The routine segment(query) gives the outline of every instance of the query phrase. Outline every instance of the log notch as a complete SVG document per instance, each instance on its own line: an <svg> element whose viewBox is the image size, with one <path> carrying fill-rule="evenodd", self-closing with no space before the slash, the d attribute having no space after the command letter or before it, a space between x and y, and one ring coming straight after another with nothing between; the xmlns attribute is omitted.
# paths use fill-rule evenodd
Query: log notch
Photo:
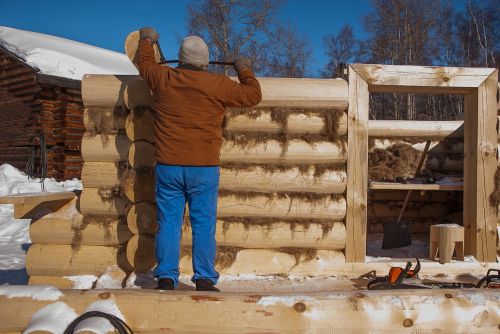
<svg viewBox="0 0 500 334"><path fill-rule="evenodd" d="M153 204L145 202L133 204L127 214L127 224L130 231L134 234L153 234L157 231L156 212L156 208Z"/></svg>
<svg viewBox="0 0 500 334"><path fill-rule="evenodd" d="M152 109L145 107L135 107L127 117L125 124L125 131L128 138L132 141L145 140L151 143L155 143L155 119L154 112Z"/></svg>
<svg viewBox="0 0 500 334"><path fill-rule="evenodd" d="M97 188L101 189L106 188L111 189L116 188L120 188L130 202L134 203L144 201L155 202L155 178L154 171L150 168L144 168L134 169L115 162L85 162L82 169L82 182L85 188Z"/></svg>

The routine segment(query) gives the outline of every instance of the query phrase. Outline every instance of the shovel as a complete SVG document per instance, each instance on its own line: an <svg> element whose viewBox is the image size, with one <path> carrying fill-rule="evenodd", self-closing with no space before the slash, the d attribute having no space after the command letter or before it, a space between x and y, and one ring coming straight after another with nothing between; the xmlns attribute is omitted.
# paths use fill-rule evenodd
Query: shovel
<svg viewBox="0 0 500 334"><path fill-rule="evenodd" d="M382 249L391 249L403 247L411 245L411 234L409 222L402 219L413 190L409 189L404 201L403 206L396 222L392 222L384 224L384 233L382 245ZM428 140L418 163L415 174L415 178L419 174L428 151L432 141Z"/></svg>

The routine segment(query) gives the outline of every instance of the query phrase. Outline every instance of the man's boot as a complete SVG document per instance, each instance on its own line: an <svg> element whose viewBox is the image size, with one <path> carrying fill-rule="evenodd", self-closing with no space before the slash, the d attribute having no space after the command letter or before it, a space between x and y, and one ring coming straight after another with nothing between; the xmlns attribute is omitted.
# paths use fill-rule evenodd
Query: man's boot
<svg viewBox="0 0 500 334"><path fill-rule="evenodd" d="M157 288L155 289L162 290L173 290L175 289L173 280L169 278L160 278L158 281Z"/></svg>
<svg viewBox="0 0 500 334"><path fill-rule="evenodd" d="M196 280L196 291L214 291L219 292L220 290L214 286L214 285L211 280L201 278L201 279Z"/></svg>

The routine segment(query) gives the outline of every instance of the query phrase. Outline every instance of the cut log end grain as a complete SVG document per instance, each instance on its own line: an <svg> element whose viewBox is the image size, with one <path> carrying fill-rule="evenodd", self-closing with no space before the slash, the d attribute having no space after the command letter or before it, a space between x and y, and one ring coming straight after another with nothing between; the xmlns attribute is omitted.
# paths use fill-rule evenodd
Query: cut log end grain
<svg viewBox="0 0 500 334"><path fill-rule="evenodd" d="M89 161L98 162L108 162L127 161L129 149L132 143L125 135L110 135L105 137L99 136L92 136L87 134L82 137L82 148L81 146L82 157L85 162Z"/></svg>
<svg viewBox="0 0 500 334"><path fill-rule="evenodd" d="M130 203L126 198L124 198L120 192L115 192L115 189L84 188L80 196L79 207L80 212L85 215L111 215L122 216L127 214Z"/></svg>

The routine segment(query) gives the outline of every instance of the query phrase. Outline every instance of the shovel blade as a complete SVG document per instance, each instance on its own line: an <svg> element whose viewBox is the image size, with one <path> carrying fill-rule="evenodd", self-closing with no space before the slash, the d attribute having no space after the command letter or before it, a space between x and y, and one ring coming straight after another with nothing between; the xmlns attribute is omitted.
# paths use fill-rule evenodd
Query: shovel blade
<svg viewBox="0 0 500 334"><path fill-rule="evenodd" d="M403 247L411 245L411 235L409 223L403 220L399 222L384 223L384 233L382 245L382 249L391 249Z"/></svg>

